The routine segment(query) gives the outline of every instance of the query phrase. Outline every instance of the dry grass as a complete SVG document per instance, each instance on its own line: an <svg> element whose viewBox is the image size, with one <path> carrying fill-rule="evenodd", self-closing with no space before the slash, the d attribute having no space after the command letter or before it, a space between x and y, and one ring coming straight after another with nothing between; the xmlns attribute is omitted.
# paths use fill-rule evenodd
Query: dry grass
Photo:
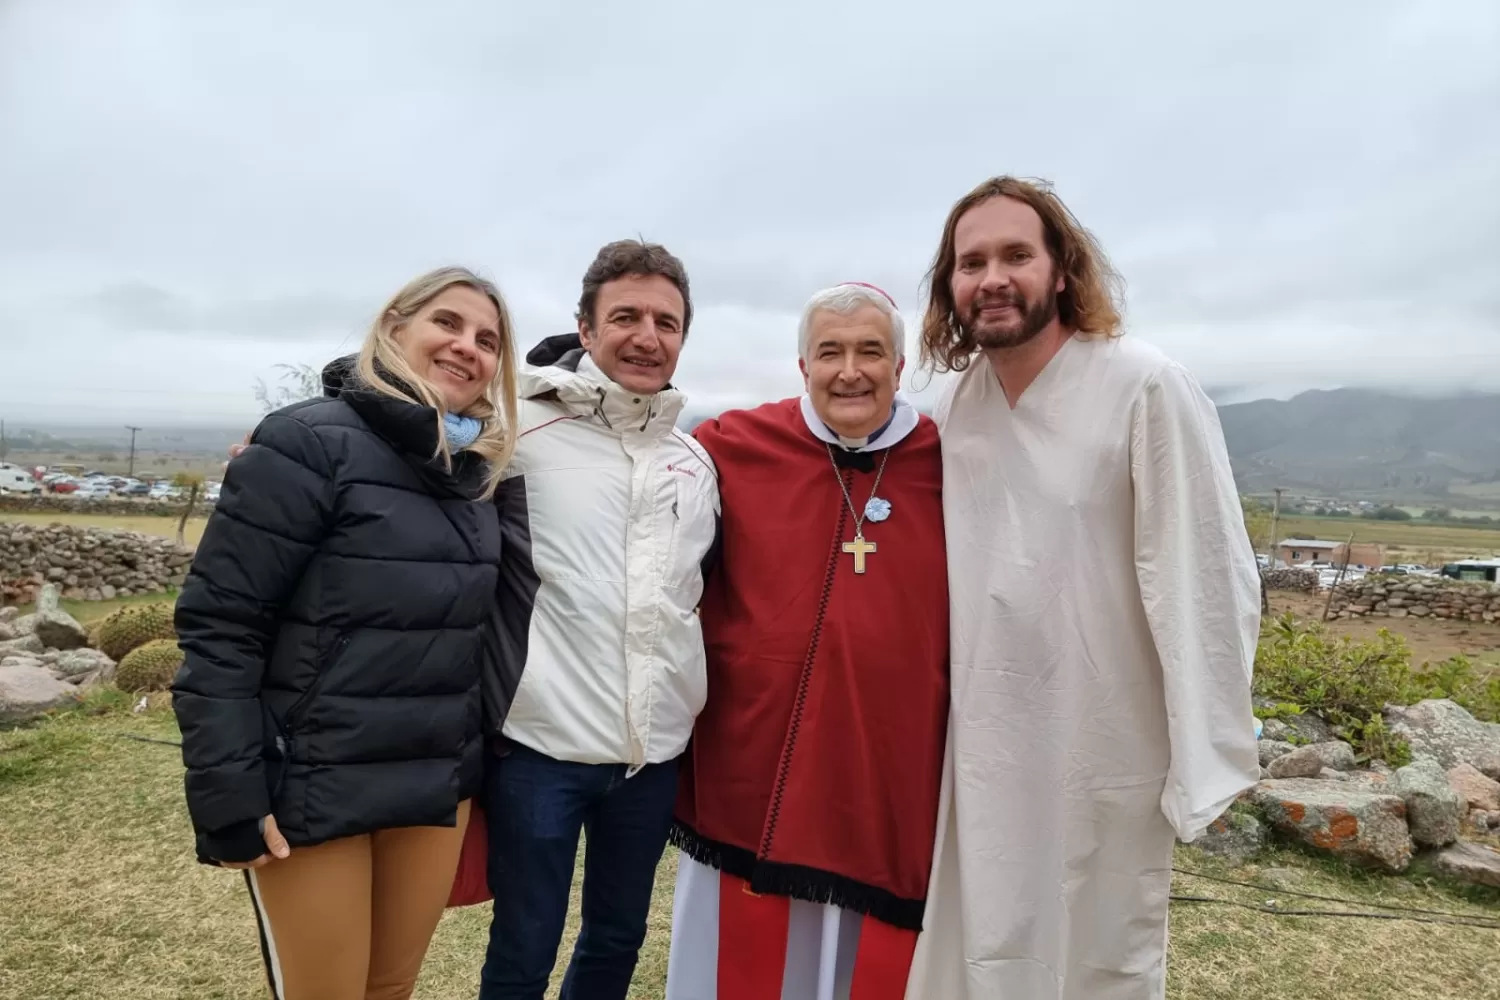
<svg viewBox="0 0 1500 1000"><path fill-rule="evenodd" d="M180 759L176 748L122 738L127 735L174 739L171 713L160 707L140 717L127 712L123 696L100 696L86 708L20 731L0 733L0 981L0 1000L68 998L250 1000L264 995L251 913L239 877L195 864L180 789ZM1305 1000L1338 984L1340 994L1375 1000L1500 997L1500 932L1358 919L1285 918L1202 904L1173 904L1169 994L1171 1000L1254 997L1258 1000ZM1436 882L1363 876L1291 850L1271 858L1292 887L1369 902L1385 902L1477 915L1500 916L1500 894L1459 890ZM478 907L447 913L431 948L417 995L425 1000L473 997L486 937L487 911ZM665 976L673 859L663 862L648 940L631 997L661 997ZM1179 877L1176 892L1262 902L1267 894ZM1241 877L1261 875L1260 868L1232 870L1182 848L1178 861L1185 867ZM576 930L577 896L562 960Z"/></svg>
<svg viewBox="0 0 1500 1000"><path fill-rule="evenodd" d="M1385 558L1388 563L1414 562L1433 565L1453 559L1500 554L1500 528L1458 527L1434 525L1417 521L1388 521L1360 518L1327 518L1283 515L1278 521L1277 534L1282 538L1308 538L1344 542L1352 532L1356 542L1380 543L1385 547Z"/></svg>
<svg viewBox="0 0 1500 1000"><path fill-rule="evenodd" d="M122 530L170 538L176 538L178 517L150 515L110 515L106 514L41 512L37 513L4 511L0 513L0 523L13 522L32 524L49 524L58 523L83 527ZM195 547L201 538L207 522L205 509L201 515L190 518L186 526L185 541L189 548ZM80 508L87 503L80 500Z"/></svg>
<svg viewBox="0 0 1500 1000"><path fill-rule="evenodd" d="M1500 670L1500 623L1469 622L1435 618L1403 618L1366 617L1332 620L1326 624L1331 633L1361 640L1374 639L1380 630L1385 629L1402 636L1410 649L1413 663L1419 665L1443 661L1459 653L1470 658L1481 668ZM1272 590L1268 598L1272 616L1289 612L1301 620L1320 621L1326 602L1326 593L1314 594Z"/></svg>

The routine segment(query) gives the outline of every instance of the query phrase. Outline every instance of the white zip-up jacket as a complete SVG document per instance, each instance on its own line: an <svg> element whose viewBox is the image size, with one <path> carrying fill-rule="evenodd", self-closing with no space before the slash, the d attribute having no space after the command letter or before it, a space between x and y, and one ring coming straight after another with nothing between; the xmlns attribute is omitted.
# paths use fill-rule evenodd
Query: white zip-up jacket
<svg viewBox="0 0 1500 1000"><path fill-rule="evenodd" d="M697 609L718 535L719 502L716 471L706 451L675 425L686 398L671 386L653 395L634 394L606 377L579 346L576 334L548 338L531 352L520 375L520 439L497 500L504 542L498 600L502 656L522 668L502 735L553 758L576 762L627 764L631 773L648 764L670 760L682 753L706 696L705 656Z"/></svg>

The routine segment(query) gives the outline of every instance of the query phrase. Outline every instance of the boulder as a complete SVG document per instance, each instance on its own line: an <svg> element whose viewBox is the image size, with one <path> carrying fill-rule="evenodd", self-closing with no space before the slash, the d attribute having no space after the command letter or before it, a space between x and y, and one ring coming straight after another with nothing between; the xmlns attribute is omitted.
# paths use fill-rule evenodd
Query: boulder
<svg viewBox="0 0 1500 1000"><path fill-rule="evenodd" d="M41 640L33 634L26 634L11 640L0 642L0 657L10 654L29 654L40 655L45 652L45 647Z"/></svg>
<svg viewBox="0 0 1500 1000"><path fill-rule="evenodd" d="M79 690L74 686L59 680L43 667L18 666L0 669L0 725L12 725L27 721L53 709L76 702Z"/></svg>
<svg viewBox="0 0 1500 1000"><path fill-rule="evenodd" d="M100 672L107 672L111 677L116 663L105 654L95 649L83 648L60 652L49 666L53 673L60 678L76 683L78 678Z"/></svg>
<svg viewBox="0 0 1500 1000"><path fill-rule="evenodd" d="M1385 719L1392 732L1408 741L1414 756L1433 756L1447 770L1461 763L1493 762L1493 755L1500 754L1500 723L1488 723L1477 720L1465 709L1448 699L1430 699L1409 708L1386 707Z"/></svg>
<svg viewBox="0 0 1500 1000"><path fill-rule="evenodd" d="M1266 845L1267 829L1259 818L1241 809L1231 809L1217 819L1193 842L1193 846L1209 854L1242 863L1257 855Z"/></svg>
<svg viewBox="0 0 1500 1000"><path fill-rule="evenodd" d="M16 638L16 633L10 624L5 622L0 622L0 641L7 641Z"/></svg>
<svg viewBox="0 0 1500 1000"><path fill-rule="evenodd" d="M36 612L16 621L17 631L21 631L20 622L26 622L25 631L32 633L48 648L66 650L88 646L88 631L70 615L61 609L59 602L61 592L55 583L44 584L38 595Z"/></svg>
<svg viewBox="0 0 1500 1000"><path fill-rule="evenodd" d="M1324 762L1314 746L1304 746L1271 761L1267 768L1273 779L1312 778L1318 777L1324 768Z"/></svg>
<svg viewBox="0 0 1500 1000"><path fill-rule="evenodd" d="M1259 765L1264 768L1269 766L1271 762L1298 749L1294 744L1280 740L1266 738L1258 741Z"/></svg>
<svg viewBox="0 0 1500 1000"><path fill-rule="evenodd" d="M1500 750L1493 751L1483 751L1477 754L1468 762L1489 778L1500 781Z"/></svg>
<svg viewBox="0 0 1500 1000"><path fill-rule="evenodd" d="M1500 853L1491 848L1471 842L1459 842L1437 854L1433 862L1437 870L1448 877L1468 883L1500 888Z"/></svg>
<svg viewBox="0 0 1500 1000"><path fill-rule="evenodd" d="M0 608L0 624L7 624L11 622L16 618L20 616L20 608L13 606L4 606Z"/></svg>
<svg viewBox="0 0 1500 1000"><path fill-rule="evenodd" d="M1470 808L1482 811L1500 811L1500 783L1490 779L1471 765L1464 763L1447 771L1447 780L1457 793L1464 798Z"/></svg>
<svg viewBox="0 0 1500 1000"><path fill-rule="evenodd" d="M1430 847L1441 847L1458 840L1467 808L1467 802L1450 784L1444 771L1434 758L1420 758L1411 764L1401 768L1395 773L1394 788L1406 804L1409 829L1415 844Z"/></svg>
<svg viewBox="0 0 1500 1000"><path fill-rule="evenodd" d="M1316 754L1325 768L1341 772L1354 771L1357 767L1356 755L1351 745L1341 741L1331 741L1312 745L1306 748Z"/></svg>
<svg viewBox="0 0 1500 1000"><path fill-rule="evenodd" d="M1335 735L1332 727L1322 719L1310 713L1303 713L1298 715L1288 717L1284 720L1292 736L1305 743L1313 745L1335 741Z"/></svg>
<svg viewBox="0 0 1500 1000"><path fill-rule="evenodd" d="M1329 782L1303 778L1260 782L1252 792L1254 801L1277 829L1356 865L1376 867L1393 872L1404 871L1410 863L1414 846L1407 825L1405 803L1400 797L1362 789L1352 782Z"/></svg>

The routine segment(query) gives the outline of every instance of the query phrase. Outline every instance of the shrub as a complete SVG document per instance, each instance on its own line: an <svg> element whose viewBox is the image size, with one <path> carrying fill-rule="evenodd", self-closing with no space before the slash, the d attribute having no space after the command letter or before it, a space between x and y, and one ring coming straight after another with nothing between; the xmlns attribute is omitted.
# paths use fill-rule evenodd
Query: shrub
<svg viewBox="0 0 1500 1000"><path fill-rule="evenodd" d="M1419 670L1412 668L1410 651L1403 638L1382 628L1374 639L1360 641L1329 636L1322 624L1301 622L1285 614L1268 625L1256 657L1254 685L1256 693L1279 703L1272 711L1260 713L1263 718L1296 714L1294 710L1312 712L1344 731L1360 753L1396 764L1409 760L1409 748L1385 727L1382 713L1386 704L1409 705L1425 699L1449 698L1488 722L1500 719L1500 679L1477 678L1471 662L1460 655Z"/></svg>

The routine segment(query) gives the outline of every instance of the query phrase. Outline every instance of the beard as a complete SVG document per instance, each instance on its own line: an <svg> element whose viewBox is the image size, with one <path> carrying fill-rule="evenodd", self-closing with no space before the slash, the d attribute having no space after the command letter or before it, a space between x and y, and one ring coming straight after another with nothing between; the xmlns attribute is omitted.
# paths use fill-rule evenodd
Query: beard
<svg viewBox="0 0 1500 1000"><path fill-rule="evenodd" d="M962 332L972 337L978 348L986 350L1015 348L1035 338L1058 316L1057 296L1053 281L1049 281L1043 298L1035 302L1028 302L1020 292L1013 290L987 296L976 296L961 326ZM1009 320L984 320L980 312L985 306L1008 304L1014 307L1016 316Z"/></svg>

